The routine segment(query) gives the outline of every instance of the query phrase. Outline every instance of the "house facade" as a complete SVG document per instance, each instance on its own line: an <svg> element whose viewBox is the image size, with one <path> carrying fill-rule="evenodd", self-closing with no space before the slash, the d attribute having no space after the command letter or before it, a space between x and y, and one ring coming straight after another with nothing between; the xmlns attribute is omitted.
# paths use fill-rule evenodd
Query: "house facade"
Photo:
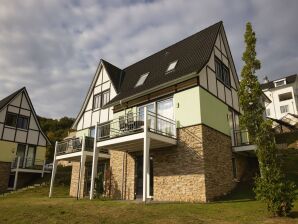
<svg viewBox="0 0 298 224"><path fill-rule="evenodd" d="M272 101L265 104L266 110L266 116L270 118L281 120L285 115L290 114L298 115L298 97L297 99L298 83L297 74L289 76L271 81L268 80L268 78L265 78L264 82L261 86L264 94Z"/></svg>
<svg viewBox="0 0 298 224"><path fill-rule="evenodd" d="M46 172L44 168L45 160L46 147L49 142L46 136L42 131L32 104L27 91L25 87L13 93L0 101L0 179L0 192L4 192L25 185L36 175L42 175Z"/></svg>
<svg viewBox="0 0 298 224"><path fill-rule="evenodd" d="M133 200L138 199L160 201L181 201L204 202L210 201L231 191L238 181L242 179L252 160L246 152L255 150L245 140L245 136L239 130L239 118L240 112L238 94L239 82L222 22L219 22L124 69L119 68L104 60L101 60L83 105L72 128L77 130L76 137L66 142L56 143L56 148L50 195L51 197L57 162L61 160L72 161L73 166L70 195L80 197L88 194L91 200L94 194L94 179L100 171L105 173L105 185L106 195L115 199Z"/></svg>

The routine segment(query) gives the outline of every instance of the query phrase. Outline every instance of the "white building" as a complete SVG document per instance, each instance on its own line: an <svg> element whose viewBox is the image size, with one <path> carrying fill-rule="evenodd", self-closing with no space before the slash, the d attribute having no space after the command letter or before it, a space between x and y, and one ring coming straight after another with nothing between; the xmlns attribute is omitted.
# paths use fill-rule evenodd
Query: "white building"
<svg viewBox="0 0 298 224"><path fill-rule="evenodd" d="M277 80L269 81L266 77L264 82L261 86L263 91L266 95L272 102L265 104L266 108L266 113L267 117L276 119L280 119L289 113L297 115L298 114L297 109L297 101L298 85L297 74L289 76Z"/></svg>

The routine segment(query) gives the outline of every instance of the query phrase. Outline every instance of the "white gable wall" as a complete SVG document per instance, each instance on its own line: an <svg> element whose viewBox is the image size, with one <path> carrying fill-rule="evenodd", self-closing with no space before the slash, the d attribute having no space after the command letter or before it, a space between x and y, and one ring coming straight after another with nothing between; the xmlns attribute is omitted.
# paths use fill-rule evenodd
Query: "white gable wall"
<svg viewBox="0 0 298 224"><path fill-rule="evenodd" d="M234 110L239 111L239 103L236 84L237 80L234 79L238 75L234 73L234 69L232 69L233 63L231 59L229 59L229 54L227 53L228 47L223 39L224 34L222 29L218 36L212 53L209 61L206 66L202 70L199 75L200 77L200 85L206 89L211 93L224 102L229 106L233 108ZM215 57L221 60L229 69L231 85L230 87L226 85L218 79L216 78L215 69Z"/></svg>
<svg viewBox="0 0 298 224"><path fill-rule="evenodd" d="M80 136L84 134L89 133L88 129L92 128L98 123L102 123L110 120L113 119L113 113L112 108L106 109L97 109L93 110L93 96L107 90L110 90L110 99L111 99L117 95L112 83L106 70L104 67L100 65L100 69L96 75L98 76L97 80L95 80L95 87L94 85L90 96L87 100L87 105L81 117L79 118L78 123L76 128L77 130L77 136Z"/></svg>

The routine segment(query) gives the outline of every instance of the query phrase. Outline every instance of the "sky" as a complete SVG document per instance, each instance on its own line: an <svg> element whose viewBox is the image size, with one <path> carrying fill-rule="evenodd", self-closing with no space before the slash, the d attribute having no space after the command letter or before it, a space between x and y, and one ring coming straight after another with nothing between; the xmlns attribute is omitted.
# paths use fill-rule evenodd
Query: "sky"
<svg viewBox="0 0 298 224"><path fill-rule="evenodd" d="M266 74L270 80L298 73L298 27L297 18L298 0L162 0L158 1L146 0L54 0L2 0L0 6L0 100L19 88L26 86L36 111L38 115L46 117L59 118L66 116L76 117L80 109L101 58L105 59L118 67L123 68L215 23L222 19L239 77L242 65L241 59L244 48L243 37L246 22L251 21L257 36L257 55L262 63L262 68L258 72L261 81Z"/></svg>

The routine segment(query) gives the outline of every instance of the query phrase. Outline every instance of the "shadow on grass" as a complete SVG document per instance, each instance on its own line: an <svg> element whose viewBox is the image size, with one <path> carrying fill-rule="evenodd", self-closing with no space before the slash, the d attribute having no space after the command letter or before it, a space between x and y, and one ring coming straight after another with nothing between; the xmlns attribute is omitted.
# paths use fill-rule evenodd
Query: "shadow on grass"
<svg viewBox="0 0 298 224"><path fill-rule="evenodd" d="M216 200L215 202L220 203L225 203L232 202L230 203L237 202L242 202L255 201L255 194L253 191L253 187L252 183L247 182L243 182L238 184L235 189L231 190L233 191L227 195L221 197Z"/></svg>

